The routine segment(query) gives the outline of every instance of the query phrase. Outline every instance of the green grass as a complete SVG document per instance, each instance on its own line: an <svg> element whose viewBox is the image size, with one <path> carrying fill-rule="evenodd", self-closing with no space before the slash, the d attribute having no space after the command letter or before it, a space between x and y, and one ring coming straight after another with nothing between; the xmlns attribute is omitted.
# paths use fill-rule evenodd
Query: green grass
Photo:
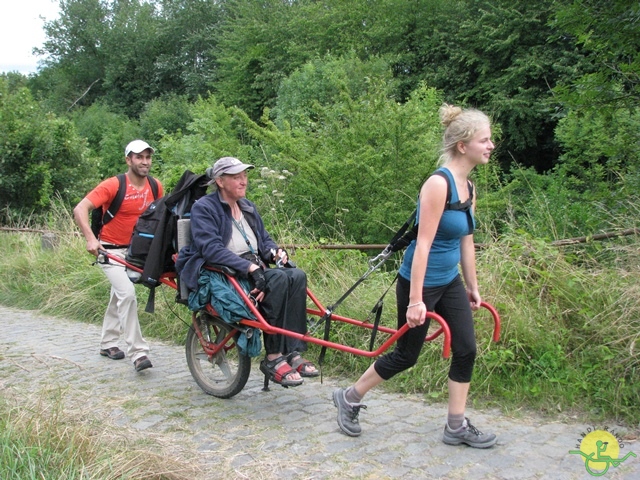
<svg viewBox="0 0 640 480"><path fill-rule="evenodd" d="M514 233L489 242L477 254L479 284L483 299L496 307L502 319L502 335L499 343L491 342L492 320L486 311L477 313L478 356L469 401L474 406L497 406L512 413L526 407L550 415L576 415L588 422L614 421L636 427L640 413L640 360L638 340L640 333L640 253L635 236L601 242L559 248L514 229ZM2 233L0 264L0 303L85 322L100 323L107 300L109 285L97 265L93 267L68 213L62 212L56 216L56 226L61 232L56 250L42 250L39 235L23 233ZM368 268L366 254L354 251L331 251L308 248L290 252L293 259L307 273L311 290L327 306L335 302ZM417 366L384 384L384 388L399 392L418 392L435 401L447 400L446 386L449 361L441 357L442 339L437 339L425 346ZM142 312L149 291L138 285L141 325L145 336L179 344L184 342L191 314L184 306L174 303L175 292L166 286L159 288L156 295L156 313L152 315ZM394 277L398 258L391 258L382 270L371 275L337 310L337 314L364 319ZM368 358L330 350L323 365L325 374L354 379L372 363ZM368 349L369 330L346 325L334 325L331 340L363 349ZM395 293L392 287L385 300L383 324L395 327ZM283 242L314 244L309 232L278 232ZM320 348L311 345L306 357L316 359ZM379 333L378 344L386 337Z"/></svg>
<svg viewBox="0 0 640 480"><path fill-rule="evenodd" d="M81 405L68 406L66 393L59 389L45 390L33 393L4 389L0 399L0 477L4 480L109 480L113 479L142 480L184 480L198 478L197 462L191 462L186 458L177 461L174 455L167 455L168 448L149 438L132 431L126 432L126 441L123 441L123 427L116 427L106 418L98 417L95 412L86 411Z"/></svg>

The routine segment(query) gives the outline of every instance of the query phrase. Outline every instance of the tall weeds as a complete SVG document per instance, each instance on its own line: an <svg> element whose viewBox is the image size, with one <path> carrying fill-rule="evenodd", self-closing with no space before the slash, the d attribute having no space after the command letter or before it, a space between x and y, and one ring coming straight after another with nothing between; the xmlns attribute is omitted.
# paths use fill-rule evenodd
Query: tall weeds
<svg viewBox="0 0 640 480"><path fill-rule="evenodd" d="M203 477L196 466L197 462L185 458L185 451L177 455L175 446L164 445L146 433L144 437L132 430L123 435L123 427L117 427L84 406L75 403L71 409L65 391L58 389L45 390L33 393L4 389L0 401L0 475L3 480L31 480L48 479L57 480L104 479L185 480Z"/></svg>
<svg viewBox="0 0 640 480"><path fill-rule="evenodd" d="M514 233L487 242L477 255L480 290L484 299L496 307L502 319L502 335L498 344L491 341L493 326L491 316L484 310L475 315L479 351L469 399L479 405L495 405L512 412L526 406L551 414L579 414L585 421L614 420L635 426L640 416L640 285L640 250L637 237L630 237L568 247L558 247L514 229ZM101 321L109 290L107 281L84 249L84 241L77 236L68 211L60 209L52 222L58 230L59 243L55 250L43 250L39 235L20 233L2 233L3 240L0 244L0 303L17 307L43 310L48 314L97 323ZM310 290L327 306L331 305L368 269L367 254L355 251L331 251L300 247L290 252L292 259L308 274ZM418 364L385 384L385 388L406 392L420 392L433 401L445 400L449 361L442 358L442 338L426 344ZM174 302L175 292L163 286L157 294L155 315L140 312L144 335L181 344L184 340L190 315L186 308ZM400 256L387 261L382 269L375 272L340 305L335 313L365 320L376 302L393 281ZM372 362L368 358L330 350L325 361L325 373L355 378ZM368 349L370 333L367 329L334 323L331 340L363 349ZM274 230L274 237L283 243L311 245L321 243L294 223L280 222ZM386 297L381 323L395 327L395 292L392 286ZM137 286L141 306L146 302L148 290ZM312 324L320 337L324 326ZM311 346L310 357L319 352L318 347ZM377 345L386 337L378 334Z"/></svg>

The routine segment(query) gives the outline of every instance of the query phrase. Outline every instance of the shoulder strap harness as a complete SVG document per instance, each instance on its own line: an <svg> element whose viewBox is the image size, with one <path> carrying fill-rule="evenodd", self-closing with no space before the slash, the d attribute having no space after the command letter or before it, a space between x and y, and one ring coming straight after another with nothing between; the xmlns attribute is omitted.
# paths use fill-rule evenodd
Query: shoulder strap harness
<svg viewBox="0 0 640 480"><path fill-rule="evenodd" d="M122 173L117 175L119 186L118 190L114 199L104 213L102 220L102 225L105 225L113 219L120 208L124 199L126 192L126 174ZM150 174L147 178L155 201L158 197L158 183Z"/></svg>

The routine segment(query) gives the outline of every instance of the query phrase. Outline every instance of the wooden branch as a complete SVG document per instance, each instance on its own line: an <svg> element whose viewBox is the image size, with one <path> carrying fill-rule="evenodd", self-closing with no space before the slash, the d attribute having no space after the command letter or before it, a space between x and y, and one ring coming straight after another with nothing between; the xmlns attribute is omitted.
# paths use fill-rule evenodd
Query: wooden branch
<svg viewBox="0 0 640 480"><path fill-rule="evenodd" d="M618 237L632 235L636 235L640 234L640 229L636 228L631 228L633 229L628 229L617 232L608 232L600 234L596 234L589 236L567 239L554 241L550 243L555 246L561 246L585 243L596 240L601 240Z"/></svg>
<svg viewBox="0 0 640 480"><path fill-rule="evenodd" d="M92 83L80 97L74 101L72 105L69 107L67 111L70 111L83 97L87 95L90 90L100 79L100 77L93 82Z"/></svg>

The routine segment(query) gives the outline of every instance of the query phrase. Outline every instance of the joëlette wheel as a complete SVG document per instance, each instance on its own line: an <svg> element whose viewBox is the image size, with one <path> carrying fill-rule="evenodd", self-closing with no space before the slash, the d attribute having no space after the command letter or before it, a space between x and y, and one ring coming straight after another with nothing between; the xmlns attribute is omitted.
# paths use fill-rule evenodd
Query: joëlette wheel
<svg viewBox="0 0 640 480"><path fill-rule="evenodd" d="M189 369L196 382L205 393L220 398L229 398L240 392L248 382L251 366L251 361L249 357L241 354L236 342L237 334L228 338L233 328L221 319L204 312L194 313L198 325L205 339L216 345L225 342L223 347L214 355L208 354L203 347L192 325L187 334L186 345L186 358Z"/></svg>

